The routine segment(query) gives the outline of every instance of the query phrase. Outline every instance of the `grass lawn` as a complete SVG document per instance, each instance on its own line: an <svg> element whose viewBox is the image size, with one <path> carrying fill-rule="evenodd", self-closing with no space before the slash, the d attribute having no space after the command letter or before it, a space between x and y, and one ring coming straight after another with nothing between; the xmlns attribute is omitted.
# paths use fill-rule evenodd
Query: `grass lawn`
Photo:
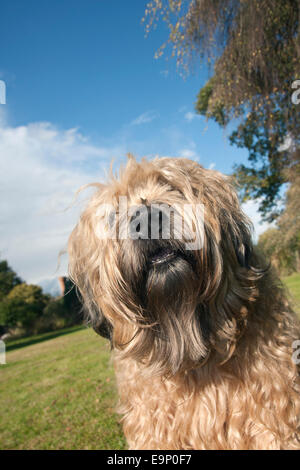
<svg viewBox="0 0 300 470"><path fill-rule="evenodd" d="M12 341L7 343L6 365L0 365L0 408L1 412L0 431L0 449L125 449L126 445L118 419L114 411L117 399L113 370L110 361L109 343L95 334L93 330L81 326L67 329ZM295 274L283 279L295 300L296 309L300 315L300 274Z"/></svg>
<svg viewBox="0 0 300 470"><path fill-rule="evenodd" d="M126 444L114 410L117 399L113 370L110 361L110 352L108 342L96 335L93 330L79 327L7 343L6 365L0 365L0 408L1 412L0 429L0 449L125 449Z"/></svg>
<svg viewBox="0 0 300 470"><path fill-rule="evenodd" d="M291 294L294 301L294 307L300 317L300 273L295 273L287 277L284 277L283 280L284 283L288 288Z"/></svg>

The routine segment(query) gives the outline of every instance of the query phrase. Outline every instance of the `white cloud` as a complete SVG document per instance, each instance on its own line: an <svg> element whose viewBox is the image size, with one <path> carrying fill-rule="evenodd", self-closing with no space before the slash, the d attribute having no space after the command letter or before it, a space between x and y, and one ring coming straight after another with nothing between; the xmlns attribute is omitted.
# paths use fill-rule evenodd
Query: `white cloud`
<svg viewBox="0 0 300 470"><path fill-rule="evenodd" d="M188 111L190 112L185 113L184 118L189 122L193 121L194 119L198 119L200 116L193 112L192 112Z"/></svg>
<svg viewBox="0 0 300 470"><path fill-rule="evenodd" d="M179 156L186 158L195 159L197 159L197 155L195 151L191 149L185 148L187 149L183 149L179 152Z"/></svg>
<svg viewBox="0 0 300 470"><path fill-rule="evenodd" d="M158 113L154 111L149 111L140 115L132 121L131 121L130 125L133 126L135 126L151 122L159 117Z"/></svg>
<svg viewBox="0 0 300 470"><path fill-rule="evenodd" d="M65 247L69 235L78 218L80 209L87 195L81 197L78 204L68 210L77 189L84 184L102 179L111 157L124 154L123 149L92 146L76 129L60 130L48 123L36 123L14 128L6 125L0 128L0 186L1 194L0 205L1 209L0 222L0 257L6 259L18 273L22 277L28 282L37 282L66 272L66 262L56 271L59 251Z"/></svg>

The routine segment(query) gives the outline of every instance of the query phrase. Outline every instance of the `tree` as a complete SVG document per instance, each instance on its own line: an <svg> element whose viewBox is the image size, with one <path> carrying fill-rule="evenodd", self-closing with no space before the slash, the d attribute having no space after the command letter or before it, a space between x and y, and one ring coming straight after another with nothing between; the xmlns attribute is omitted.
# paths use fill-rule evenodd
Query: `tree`
<svg viewBox="0 0 300 470"><path fill-rule="evenodd" d="M10 299L6 298L0 302L0 325L6 328L14 328L18 326L23 327L27 329L32 325L34 321L37 317L37 312L29 305L19 299Z"/></svg>
<svg viewBox="0 0 300 470"><path fill-rule="evenodd" d="M50 300L50 296L43 294L42 289L38 286L22 283L16 285L0 303L0 324L10 328L18 326L30 329L38 317L42 315L43 310L49 301Z"/></svg>
<svg viewBox="0 0 300 470"><path fill-rule="evenodd" d="M7 296L8 299L16 299L20 300L29 305L33 306L37 310L42 311L45 306L50 300L50 296L43 293L42 288L36 285L21 283L12 289Z"/></svg>
<svg viewBox="0 0 300 470"><path fill-rule="evenodd" d="M78 296L76 287L72 281L67 277L61 277L60 281L62 289L62 296L51 300L46 306L43 311L43 315L39 320L37 326L40 331L47 331L82 323L83 320L82 315L82 304Z"/></svg>
<svg viewBox="0 0 300 470"><path fill-rule="evenodd" d="M260 235L258 242L258 250L266 256L267 260L271 262L278 272L282 272L286 268L289 263L287 261L287 256L280 242L280 233L278 228L270 228Z"/></svg>
<svg viewBox="0 0 300 470"><path fill-rule="evenodd" d="M153 27L161 16L170 29L169 39L162 46L157 56L170 44L172 48L172 55L177 57L177 63L187 69L192 59L196 57L211 64L212 77L199 92L195 110L209 118L214 118L222 127L234 119L239 118L239 125L230 138L231 143L249 149L249 166L242 165L235 167L235 173L243 188L242 195L244 199L251 197L260 200L260 209L264 217L272 220L280 215L276 208L282 185L288 181L289 170L299 163L300 114L291 102L292 84L300 75L300 0L154 0L148 3L144 19L148 20L146 31ZM292 145L288 148L283 149L286 139L290 139Z"/></svg>
<svg viewBox="0 0 300 470"><path fill-rule="evenodd" d="M294 168L292 173L289 177L290 185L286 193L285 202L285 209L278 221L278 227L281 234L281 243L286 250L290 253L293 260L293 269L300 272L300 165L299 167Z"/></svg>
<svg viewBox="0 0 300 470"><path fill-rule="evenodd" d="M285 196L285 209L281 216L277 219L277 227L272 228L263 233L259 239L258 246L272 262L278 270L282 272L287 271L287 272L300 271L300 170L298 166L289 178L291 182Z"/></svg>
<svg viewBox="0 0 300 470"><path fill-rule="evenodd" d="M0 260L0 301L16 286L22 283L22 281L20 277L11 269L6 260Z"/></svg>
<svg viewBox="0 0 300 470"><path fill-rule="evenodd" d="M300 142L300 114L295 112L288 101L289 97L285 95L281 100L276 96L276 100L262 97L260 102L252 102L250 111L241 117L237 128L229 137L230 143L248 149L248 160L251 166L241 165L235 165L234 172L240 185L243 202L249 198L258 199L260 203L260 210L265 220L272 221L281 214L278 204L281 198L281 188L283 184L291 181L290 176L294 174L300 162L299 154ZM201 89L196 106L197 111L214 119L222 126L226 125L228 119L224 107L220 104L208 112L209 95L212 85L210 84Z"/></svg>
<svg viewBox="0 0 300 470"><path fill-rule="evenodd" d="M64 304L63 297L58 299L52 299L46 306L43 311L43 315L40 317L36 323L37 332L51 331L68 326L70 326L68 315L69 313Z"/></svg>

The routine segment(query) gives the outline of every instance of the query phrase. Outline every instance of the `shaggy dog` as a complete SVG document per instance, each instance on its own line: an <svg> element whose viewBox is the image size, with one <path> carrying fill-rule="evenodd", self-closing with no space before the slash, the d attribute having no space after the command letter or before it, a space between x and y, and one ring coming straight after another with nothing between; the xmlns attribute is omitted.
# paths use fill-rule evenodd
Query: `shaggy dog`
<svg viewBox="0 0 300 470"><path fill-rule="evenodd" d="M111 338L124 432L130 449L300 449L300 417L299 381L293 343L300 338L299 325L278 278L262 262L252 246L250 222L242 211L235 191L228 178L216 171L205 169L195 162L181 158L157 158L139 163L131 156L118 178L111 174L108 184L96 184L96 190L70 237L69 244L70 275L80 290L89 318L97 332ZM124 200L128 209L124 215ZM165 230L168 221L171 229Z"/></svg>

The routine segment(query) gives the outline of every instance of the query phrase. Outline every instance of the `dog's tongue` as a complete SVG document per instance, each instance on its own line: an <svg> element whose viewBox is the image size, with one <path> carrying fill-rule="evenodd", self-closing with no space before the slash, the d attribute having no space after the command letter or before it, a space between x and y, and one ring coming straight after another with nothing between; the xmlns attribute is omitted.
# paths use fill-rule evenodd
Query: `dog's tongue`
<svg viewBox="0 0 300 470"><path fill-rule="evenodd" d="M165 247L166 248L161 248L157 250L151 258L151 263L154 264L158 264L166 262L175 257L176 255L175 251L169 248Z"/></svg>

